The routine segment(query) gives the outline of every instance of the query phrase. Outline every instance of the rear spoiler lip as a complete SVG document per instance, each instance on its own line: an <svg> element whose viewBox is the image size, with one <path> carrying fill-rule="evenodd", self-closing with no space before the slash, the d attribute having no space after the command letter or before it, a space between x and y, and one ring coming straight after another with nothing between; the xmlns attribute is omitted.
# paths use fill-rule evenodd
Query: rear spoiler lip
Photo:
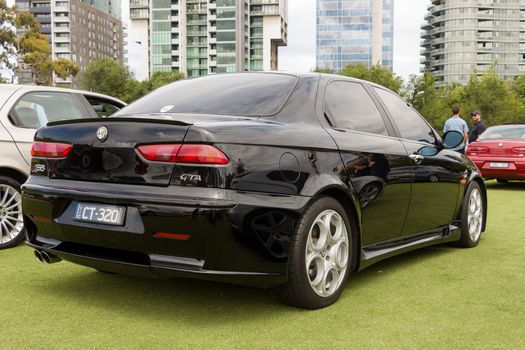
<svg viewBox="0 0 525 350"><path fill-rule="evenodd" d="M125 122L146 123L163 124L183 126L190 126L194 124L178 120L162 119L157 119L141 117L117 117L113 118L109 117L110 118L92 118L76 119L59 121L51 122L47 123L47 127L57 126L61 125L74 124L91 123L96 122L101 124L106 124L116 122Z"/></svg>

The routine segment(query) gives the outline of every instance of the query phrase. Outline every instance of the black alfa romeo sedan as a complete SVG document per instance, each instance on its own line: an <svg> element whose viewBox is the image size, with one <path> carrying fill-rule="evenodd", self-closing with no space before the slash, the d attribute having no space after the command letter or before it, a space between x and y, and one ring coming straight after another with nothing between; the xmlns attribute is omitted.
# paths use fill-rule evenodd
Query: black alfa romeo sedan
<svg viewBox="0 0 525 350"><path fill-rule="evenodd" d="M449 242L465 247L476 247L486 224L486 190L476 166L462 154L449 150L461 142L462 135L453 131L441 138L416 111L392 92L378 85L340 76L316 74L240 73L205 77L177 82L158 89L109 118L54 122L37 131L32 150L31 176L23 187L23 212L28 244L35 249L37 259L48 264L65 260L106 272L158 277L190 277L262 287L274 287L287 304L312 309L328 306L339 298L350 275L380 260L421 247Z"/></svg>

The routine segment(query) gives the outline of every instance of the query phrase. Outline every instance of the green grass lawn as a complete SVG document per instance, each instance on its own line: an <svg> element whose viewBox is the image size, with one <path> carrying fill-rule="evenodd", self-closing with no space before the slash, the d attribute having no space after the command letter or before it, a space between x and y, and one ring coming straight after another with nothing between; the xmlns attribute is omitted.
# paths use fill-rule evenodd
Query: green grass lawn
<svg viewBox="0 0 525 350"><path fill-rule="evenodd" d="M498 184L489 182L489 217L488 228L476 249L460 249L447 246L432 247L387 260L351 277L341 299L333 306L319 311L304 311L282 305L270 291L190 280L153 280L106 274L65 262L51 265L39 264L33 256L32 250L25 246L0 252L0 348L5 349L125 349L179 348L258 349L281 348L292 349L525 349L525 183Z"/></svg>

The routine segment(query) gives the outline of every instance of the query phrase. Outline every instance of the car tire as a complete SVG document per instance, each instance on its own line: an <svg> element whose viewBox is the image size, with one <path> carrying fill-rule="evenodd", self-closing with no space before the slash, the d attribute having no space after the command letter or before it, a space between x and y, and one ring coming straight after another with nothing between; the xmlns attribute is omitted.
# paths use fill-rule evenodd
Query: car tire
<svg viewBox="0 0 525 350"><path fill-rule="evenodd" d="M288 260L288 281L278 288L278 293L284 302L292 306L308 309L318 309L331 305L340 297L352 268L354 249L354 239L352 233L352 227L343 206L336 200L330 197L320 197L308 207L297 223L294 235L291 239Z"/></svg>
<svg viewBox="0 0 525 350"><path fill-rule="evenodd" d="M509 181L510 180L504 179L502 179L498 178L497 181L499 183L508 183Z"/></svg>
<svg viewBox="0 0 525 350"><path fill-rule="evenodd" d="M20 243L25 237L25 230L22 213L22 209L21 194L20 190L21 184L17 181L9 177L4 176L0 176L0 249L5 249L13 247Z"/></svg>
<svg viewBox="0 0 525 350"><path fill-rule="evenodd" d="M485 212L485 203L480 186L477 182L473 181L468 187L464 197L461 215L461 237L458 242L458 246L467 248L471 248L478 245L481 235L483 227L483 223Z"/></svg>

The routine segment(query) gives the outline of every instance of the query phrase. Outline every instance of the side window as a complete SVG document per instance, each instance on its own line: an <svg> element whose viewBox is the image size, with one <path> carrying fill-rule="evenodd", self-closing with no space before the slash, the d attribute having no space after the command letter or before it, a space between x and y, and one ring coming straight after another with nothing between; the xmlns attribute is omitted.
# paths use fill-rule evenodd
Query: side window
<svg viewBox="0 0 525 350"><path fill-rule="evenodd" d="M25 95L19 100L14 107L14 113L11 115L13 123L17 126L27 128L38 128L45 125L49 122L63 120L83 118L83 116L75 101L69 93L51 92L43 91L41 92L32 92Z"/></svg>
<svg viewBox="0 0 525 350"><path fill-rule="evenodd" d="M121 109L123 105L110 100L101 99L95 96L83 95L87 100L95 112L99 117L107 117L115 113Z"/></svg>
<svg viewBox="0 0 525 350"><path fill-rule="evenodd" d="M401 134L401 136L405 139L435 144L436 141L433 130L431 128L418 113L413 110L406 102L393 93L379 88L373 88L380 97L389 111Z"/></svg>
<svg viewBox="0 0 525 350"><path fill-rule="evenodd" d="M383 135L389 135L384 121L377 107L365 89L360 83L344 82L333 82L328 85L325 101L325 113L334 127L339 128Z"/></svg>

